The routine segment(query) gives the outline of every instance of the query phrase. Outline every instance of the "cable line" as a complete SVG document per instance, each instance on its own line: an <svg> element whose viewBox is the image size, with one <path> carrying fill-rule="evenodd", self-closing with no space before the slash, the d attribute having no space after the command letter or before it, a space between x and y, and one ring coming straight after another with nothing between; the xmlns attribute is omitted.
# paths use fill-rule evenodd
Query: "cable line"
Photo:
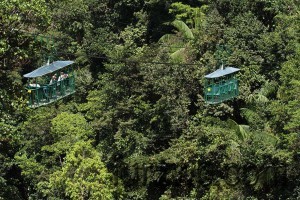
<svg viewBox="0 0 300 200"><path fill-rule="evenodd" d="M158 64L171 65L188 66L199 66L199 64L193 63L179 63L165 62L147 61L139 61L124 59L118 59L110 58L103 56L89 54L85 54L85 56L92 58L96 58L110 60L118 61L126 63L132 63L149 64ZM59 54L69 55L76 56L76 54L75 53L57 52Z"/></svg>

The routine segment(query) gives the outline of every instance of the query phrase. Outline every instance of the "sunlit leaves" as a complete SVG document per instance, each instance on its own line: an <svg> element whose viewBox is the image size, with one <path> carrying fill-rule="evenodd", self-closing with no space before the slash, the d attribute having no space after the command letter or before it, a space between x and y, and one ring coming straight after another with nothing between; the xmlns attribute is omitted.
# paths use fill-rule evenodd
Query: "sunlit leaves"
<svg viewBox="0 0 300 200"><path fill-rule="evenodd" d="M103 162L101 160L101 154L94 149L89 142L79 141L72 146L71 150L67 154L62 169L57 171L50 175L50 180L49 184L50 190L55 192L49 195L56 197L52 195L60 191L59 190L71 199L77 200L78 199L102 199L104 200L113 199L113 192L117 189L112 186L112 175L108 173Z"/></svg>

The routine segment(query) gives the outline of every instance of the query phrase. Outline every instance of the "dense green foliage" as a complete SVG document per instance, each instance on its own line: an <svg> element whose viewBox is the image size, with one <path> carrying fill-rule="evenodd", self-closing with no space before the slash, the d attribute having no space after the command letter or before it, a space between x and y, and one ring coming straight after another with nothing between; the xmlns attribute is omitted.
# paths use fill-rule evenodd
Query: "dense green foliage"
<svg viewBox="0 0 300 200"><path fill-rule="evenodd" d="M0 5L0 172L0 199L161 199L296 199L300 198L300 9L299 0L195 0L191 1L155 0L115 0L48 0L1 0ZM25 80L22 75L40 66L50 54L56 59L76 60L76 94L44 107L29 109L26 104ZM203 99L204 75L218 68L221 61L225 64L239 68L240 94L237 98L217 105L206 105ZM52 47L37 39L36 34L55 38ZM54 46L57 52L51 52Z"/></svg>

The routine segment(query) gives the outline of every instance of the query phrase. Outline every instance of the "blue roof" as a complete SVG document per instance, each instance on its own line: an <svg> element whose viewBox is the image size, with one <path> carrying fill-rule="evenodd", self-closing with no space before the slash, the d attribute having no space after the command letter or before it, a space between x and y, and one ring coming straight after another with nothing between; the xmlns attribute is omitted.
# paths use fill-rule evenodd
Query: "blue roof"
<svg viewBox="0 0 300 200"><path fill-rule="evenodd" d="M48 74L61 69L65 67L74 63L74 61L55 61L55 62L48 64L45 65L31 72L24 75L24 77L29 78L33 78L42 76L46 74Z"/></svg>
<svg viewBox="0 0 300 200"><path fill-rule="evenodd" d="M215 71L210 74L206 75L205 78L216 78L230 74L234 73L240 70L240 69L232 67L227 67L223 69L219 69Z"/></svg>

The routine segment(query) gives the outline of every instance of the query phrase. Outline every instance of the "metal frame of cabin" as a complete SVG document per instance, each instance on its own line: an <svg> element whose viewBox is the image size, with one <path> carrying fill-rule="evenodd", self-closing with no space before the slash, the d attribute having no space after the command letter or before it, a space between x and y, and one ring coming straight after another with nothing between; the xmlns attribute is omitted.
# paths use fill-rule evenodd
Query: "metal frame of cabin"
<svg viewBox="0 0 300 200"><path fill-rule="evenodd" d="M239 87L239 85L237 77L236 79L236 74L239 70L238 68L230 67L225 67L224 69L222 65L221 69L216 70L212 73L205 76L206 80L205 81L204 94L205 102L209 104L218 104L231 99L239 95L238 85Z"/></svg>
<svg viewBox="0 0 300 200"><path fill-rule="evenodd" d="M56 61L50 64L47 64L29 73L24 75L24 77L29 79L29 83L32 81L34 82L33 84L28 84L26 87L28 94L28 106L31 108L35 108L47 105L58 100L75 93L75 76L71 65L75 62L71 61ZM59 81L55 81L51 84L37 84L36 78L45 76L46 75L52 75L58 73L65 70L68 75L68 77L64 79Z"/></svg>

